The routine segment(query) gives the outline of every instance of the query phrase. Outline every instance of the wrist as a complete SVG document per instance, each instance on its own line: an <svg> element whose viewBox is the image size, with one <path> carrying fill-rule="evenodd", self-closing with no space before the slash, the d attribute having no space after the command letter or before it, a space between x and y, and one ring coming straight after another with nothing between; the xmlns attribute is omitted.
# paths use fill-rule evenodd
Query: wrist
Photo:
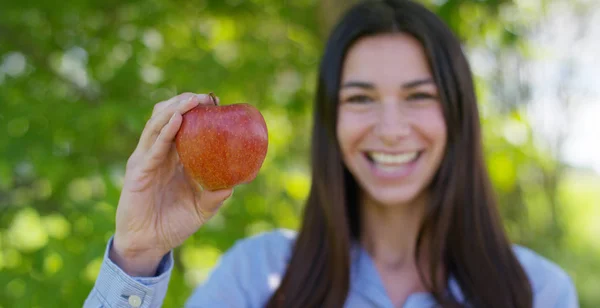
<svg viewBox="0 0 600 308"><path fill-rule="evenodd" d="M137 277L151 277L156 276L157 271L161 261L168 252L163 253L161 252L150 250L139 250L123 248L118 245L116 238L114 238L111 247L109 247L109 259L130 276Z"/></svg>

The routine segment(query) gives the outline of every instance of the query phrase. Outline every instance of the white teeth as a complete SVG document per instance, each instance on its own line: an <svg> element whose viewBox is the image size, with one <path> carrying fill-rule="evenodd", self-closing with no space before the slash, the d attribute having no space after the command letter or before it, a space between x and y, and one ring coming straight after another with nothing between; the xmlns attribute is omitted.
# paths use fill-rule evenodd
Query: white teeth
<svg viewBox="0 0 600 308"><path fill-rule="evenodd" d="M389 154L378 152L370 152L369 155L377 164L381 164L394 165L403 164L414 160L417 156L419 152L411 152L399 154Z"/></svg>

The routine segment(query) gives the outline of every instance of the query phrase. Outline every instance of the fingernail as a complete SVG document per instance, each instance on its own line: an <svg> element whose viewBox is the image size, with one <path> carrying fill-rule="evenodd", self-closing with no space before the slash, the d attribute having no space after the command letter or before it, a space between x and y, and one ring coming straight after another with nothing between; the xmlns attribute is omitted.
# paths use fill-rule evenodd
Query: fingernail
<svg viewBox="0 0 600 308"><path fill-rule="evenodd" d="M195 95L198 99L203 100L207 98L209 96L205 94L198 94L196 95Z"/></svg>

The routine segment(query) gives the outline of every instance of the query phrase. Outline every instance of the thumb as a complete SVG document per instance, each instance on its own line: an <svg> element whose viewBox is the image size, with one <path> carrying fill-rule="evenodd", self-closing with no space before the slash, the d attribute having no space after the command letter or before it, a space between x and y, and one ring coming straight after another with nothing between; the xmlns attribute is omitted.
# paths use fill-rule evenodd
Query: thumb
<svg viewBox="0 0 600 308"><path fill-rule="evenodd" d="M233 193L233 187L228 189L224 189L212 191L205 189L198 192L200 196L199 201L197 205L200 211L209 217L211 217Z"/></svg>
<svg viewBox="0 0 600 308"><path fill-rule="evenodd" d="M233 188L215 190L211 190L203 188L201 184L192 178L190 174L186 171L180 163L179 167L187 181L192 187L196 196L196 200L195 205L199 213L200 213L204 216L203 218L205 221L213 216L216 211L221 207L225 200L227 200L233 193Z"/></svg>

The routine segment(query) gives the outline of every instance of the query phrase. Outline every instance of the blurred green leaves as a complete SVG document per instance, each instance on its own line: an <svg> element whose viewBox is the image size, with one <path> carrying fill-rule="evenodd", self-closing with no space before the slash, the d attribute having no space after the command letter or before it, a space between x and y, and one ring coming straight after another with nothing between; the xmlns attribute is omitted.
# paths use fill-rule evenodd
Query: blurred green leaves
<svg viewBox="0 0 600 308"><path fill-rule="evenodd" d="M42 221L39 215L35 210L29 208L20 211L15 216L6 234L7 244L23 252L32 252L40 249L47 245L48 241L48 232L43 228Z"/></svg>

